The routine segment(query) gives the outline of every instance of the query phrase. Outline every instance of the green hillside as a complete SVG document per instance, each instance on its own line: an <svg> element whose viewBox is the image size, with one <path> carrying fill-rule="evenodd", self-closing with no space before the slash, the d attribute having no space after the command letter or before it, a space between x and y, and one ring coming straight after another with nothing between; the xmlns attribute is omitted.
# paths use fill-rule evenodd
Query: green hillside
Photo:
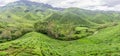
<svg viewBox="0 0 120 56"><path fill-rule="evenodd" d="M59 8L53 7L50 5L42 3L33 2L26 0L20 0L15 2L7 4L6 6L0 7L0 56L120 56L119 52L120 50L120 25L120 14L119 12L111 11L94 11L77 8Z"/></svg>
<svg viewBox="0 0 120 56"><path fill-rule="evenodd" d="M65 11L73 13L79 16L79 17L87 19L95 23L102 24L104 24L110 22L118 22L120 20L119 17L120 13L119 12L111 11L93 11L87 10L76 8L67 8L67 9L63 11L67 12Z"/></svg>
<svg viewBox="0 0 120 56"><path fill-rule="evenodd" d="M49 38L49 37L43 34L38 33L34 32L29 33L18 39L13 41L8 42L1 44L0 45L1 49L0 47L0 55L5 55L22 56L75 56L73 55L78 56L88 56L86 55L91 56L102 56L100 55L105 56L107 56L112 55L112 56L116 55L120 55L119 52L119 39L120 35L119 36L120 31L119 33L120 28L119 30L120 25L118 26L112 27L104 29L98 32L98 33L91 36L87 37L86 38L73 41L61 41ZM110 32L110 29L114 29L112 30ZM14 51L11 51L12 50Z"/></svg>
<svg viewBox="0 0 120 56"><path fill-rule="evenodd" d="M82 18L79 16L73 13L67 12L63 12L62 14L58 13L52 14L48 19L47 17L47 21L55 21L56 23L63 24L70 24L68 23L81 26L92 26L93 25L92 22L91 22L86 19Z"/></svg>

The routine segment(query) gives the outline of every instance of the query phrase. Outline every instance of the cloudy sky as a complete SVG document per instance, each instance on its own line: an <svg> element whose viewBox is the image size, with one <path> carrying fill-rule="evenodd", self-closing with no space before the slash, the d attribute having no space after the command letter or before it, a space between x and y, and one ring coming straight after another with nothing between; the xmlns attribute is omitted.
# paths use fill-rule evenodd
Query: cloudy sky
<svg viewBox="0 0 120 56"><path fill-rule="evenodd" d="M102 10L109 11L107 10L111 11L109 10L116 11L120 11L120 0L31 0L29 1L40 2L44 3L49 4L55 7L60 7L64 8L73 7L77 7L86 9L95 10ZM18 0L0 0L0 6L3 6L7 4Z"/></svg>

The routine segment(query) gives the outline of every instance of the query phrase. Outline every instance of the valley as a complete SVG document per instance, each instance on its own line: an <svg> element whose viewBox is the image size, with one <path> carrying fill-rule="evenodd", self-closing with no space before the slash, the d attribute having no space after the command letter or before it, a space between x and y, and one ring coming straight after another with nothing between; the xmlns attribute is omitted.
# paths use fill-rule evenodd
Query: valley
<svg viewBox="0 0 120 56"><path fill-rule="evenodd" d="M72 7L70 8L59 8L53 7L50 5L42 3L33 2L26 0L21 0L11 3L7 4L6 6L0 7L0 56L120 56L119 52L120 50L120 12L112 11L96 11L88 10L77 8Z"/></svg>

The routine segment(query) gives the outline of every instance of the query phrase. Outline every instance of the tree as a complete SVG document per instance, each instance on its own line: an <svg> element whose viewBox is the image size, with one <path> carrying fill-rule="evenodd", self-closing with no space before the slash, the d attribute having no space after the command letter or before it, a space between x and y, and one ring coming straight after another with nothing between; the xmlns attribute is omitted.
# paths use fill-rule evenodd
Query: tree
<svg viewBox="0 0 120 56"><path fill-rule="evenodd" d="M22 32L21 31L17 31L11 36L14 37L16 39L17 38L21 36L22 36Z"/></svg>
<svg viewBox="0 0 120 56"><path fill-rule="evenodd" d="M47 34L47 33L48 29L47 31L48 23L49 22L42 21L44 22L41 21L36 23L35 22L34 28L35 26L35 30L42 33Z"/></svg>
<svg viewBox="0 0 120 56"><path fill-rule="evenodd" d="M1 37L4 39L8 39L6 40L12 39L11 35L11 31L10 30L6 30L2 32Z"/></svg>
<svg viewBox="0 0 120 56"><path fill-rule="evenodd" d="M33 28L22 28L19 30L23 33L21 34L25 34L33 31Z"/></svg>

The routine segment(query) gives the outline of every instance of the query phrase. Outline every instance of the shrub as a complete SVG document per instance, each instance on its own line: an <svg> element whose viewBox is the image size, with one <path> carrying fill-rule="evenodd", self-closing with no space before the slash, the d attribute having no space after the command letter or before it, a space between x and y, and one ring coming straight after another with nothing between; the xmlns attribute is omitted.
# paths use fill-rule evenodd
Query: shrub
<svg viewBox="0 0 120 56"><path fill-rule="evenodd" d="M90 35L89 33L93 33L90 31L89 32L87 27L75 27L75 25L71 24L58 24L53 21L49 22L41 21L36 23L35 24L34 26L36 31L47 35L57 39L64 40L72 40L76 39Z"/></svg>
<svg viewBox="0 0 120 56"><path fill-rule="evenodd" d="M21 36L22 36L22 32L20 31L16 31L12 36L13 38L11 39L15 39Z"/></svg>
<svg viewBox="0 0 120 56"><path fill-rule="evenodd" d="M10 14L9 16L8 14L7 18L11 18Z"/></svg>
<svg viewBox="0 0 120 56"><path fill-rule="evenodd" d="M3 31L3 29L0 29L0 35Z"/></svg>
<svg viewBox="0 0 120 56"><path fill-rule="evenodd" d="M118 23L114 22L113 21L112 26L114 26L118 25Z"/></svg>
<svg viewBox="0 0 120 56"><path fill-rule="evenodd" d="M11 31L11 33L15 33L18 29L15 27L8 27L4 29Z"/></svg>
<svg viewBox="0 0 120 56"><path fill-rule="evenodd" d="M12 39L11 35L11 31L8 30L4 30L1 35L2 39L8 39L6 40Z"/></svg>
<svg viewBox="0 0 120 56"><path fill-rule="evenodd" d="M0 28L2 28L6 27L6 24L4 23L0 23Z"/></svg>
<svg viewBox="0 0 120 56"><path fill-rule="evenodd" d="M3 51L8 49L10 47L7 45L3 46L0 46L0 50Z"/></svg>
<svg viewBox="0 0 120 56"><path fill-rule="evenodd" d="M23 12L29 12L31 10L26 10Z"/></svg>
<svg viewBox="0 0 120 56"><path fill-rule="evenodd" d="M0 52L0 56L7 56L9 54L6 52Z"/></svg>
<svg viewBox="0 0 120 56"><path fill-rule="evenodd" d="M98 30L103 29L108 27L108 25L106 24L102 25L101 25L96 29Z"/></svg>
<svg viewBox="0 0 120 56"><path fill-rule="evenodd" d="M24 34L34 31L34 29L32 28L21 28L21 30L20 30L22 34Z"/></svg>
<svg viewBox="0 0 120 56"><path fill-rule="evenodd" d="M34 27L36 31L46 34L48 33L45 33L49 31L47 31L48 23L48 22L43 21L45 22L40 21L40 22L35 23Z"/></svg>

